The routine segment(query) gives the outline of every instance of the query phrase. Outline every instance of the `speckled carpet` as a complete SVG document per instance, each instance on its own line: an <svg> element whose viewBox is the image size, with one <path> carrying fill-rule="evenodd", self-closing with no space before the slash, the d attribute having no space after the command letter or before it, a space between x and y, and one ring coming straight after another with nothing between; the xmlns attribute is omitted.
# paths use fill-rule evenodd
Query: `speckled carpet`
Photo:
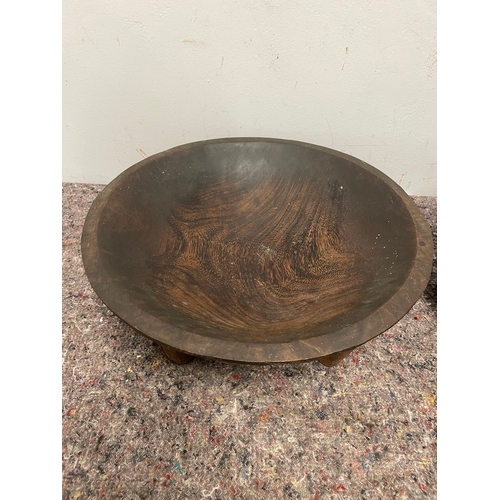
<svg viewBox="0 0 500 500"><path fill-rule="evenodd" d="M87 211L103 186L83 184L63 184L63 303L62 486L62 499L272 499L403 499L436 498L436 455L437 439L436 416L436 268L424 295L397 325L356 350L338 366L329 369L317 362L301 364L264 366L233 365L197 359L183 367L170 363L156 344L139 335L113 315L94 293L84 273L80 251L80 237ZM414 197L436 236L436 197Z"/></svg>

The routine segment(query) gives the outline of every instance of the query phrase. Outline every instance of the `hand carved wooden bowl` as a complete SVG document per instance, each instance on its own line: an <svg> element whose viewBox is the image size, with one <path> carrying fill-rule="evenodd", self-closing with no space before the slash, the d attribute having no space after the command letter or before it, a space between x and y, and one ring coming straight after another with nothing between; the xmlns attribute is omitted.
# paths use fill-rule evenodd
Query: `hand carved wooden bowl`
<svg viewBox="0 0 500 500"><path fill-rule="evenodd" d="M197 356L243 363L273 363L318 360L329 366L399 321L422 294L430 277L433 249L430 229L416 205L398 185L377 169L348 155L322 147L294 141L256 138L206 140L174 148L146 159L123 172L99 194L88 213L82 236L82 254L86 273L96 293L115 314L138 331L161 345L171 360L182 364Z"/></svg>

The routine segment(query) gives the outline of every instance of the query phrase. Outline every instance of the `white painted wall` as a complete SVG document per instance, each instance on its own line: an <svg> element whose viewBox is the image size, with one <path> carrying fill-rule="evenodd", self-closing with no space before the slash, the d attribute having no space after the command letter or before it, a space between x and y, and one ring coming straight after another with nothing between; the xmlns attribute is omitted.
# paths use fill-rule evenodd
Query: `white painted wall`
<svg viewBox="0 0 500 500"><path fill-rule="evenodd" d="M327 146L358 157L385 172L412 195L436 195L436 0L210 0L63 0L63 182L107 183L138 160L179 144L216 137L255 136L287 138Z"/></svg>

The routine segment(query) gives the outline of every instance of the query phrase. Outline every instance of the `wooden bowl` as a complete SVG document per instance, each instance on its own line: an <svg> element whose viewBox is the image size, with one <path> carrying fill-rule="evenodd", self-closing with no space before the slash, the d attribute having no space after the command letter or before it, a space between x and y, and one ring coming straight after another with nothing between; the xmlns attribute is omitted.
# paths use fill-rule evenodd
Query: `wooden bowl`
<svg viewBox="0 0 500 500"><path fill-rule="evenodd" d="M399 322L421 295L430 277L433 249L431 231L416 205L399 186L379 170L351 156L319 146L294 141L259 138L235 138L202 141L177 147L148 158L122 172L96 198L87 216L82 237L82 255L86 273L96 293L116 315L144 335L159 343L174 362L183 363L197 356L243 363L282 363L317 359L330 367L352 350Z"/></svg>

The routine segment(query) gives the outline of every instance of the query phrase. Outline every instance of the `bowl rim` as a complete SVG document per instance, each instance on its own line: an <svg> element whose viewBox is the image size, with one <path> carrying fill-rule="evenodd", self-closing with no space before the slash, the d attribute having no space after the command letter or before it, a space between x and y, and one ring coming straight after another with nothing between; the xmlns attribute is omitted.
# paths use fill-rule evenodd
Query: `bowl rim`
<svg viewBox="0 0 500 500"><path fill-rule="evenodd" d="M204 140L186 143L152 155L129 167L113 179L96 197L87 214L81 236L81 253L85 272L92 287L102 302L120 319L148 338L195 356L241 363L275 363L309 361L361 345L387 330L403 318L423 293L430 279L434 249L431 230L417 205L397 183L384 173L360 159L333 149L296 140L258 137L230 137ZM300 340L281 342L244 342L213 337L191 332L167 323L138 307L127 294L116 289L104 271L100 258L96 236L99 219L113 190L127 177L151 162L160 158L169 156L190 148L211 144L236 142L269 142L299 146L327 153L346 160L378 177L399 197L407 209L414 223L416 234L416 254L406 281L384 304L364 318L352 324L348 324L332 332Z"/></svg>

